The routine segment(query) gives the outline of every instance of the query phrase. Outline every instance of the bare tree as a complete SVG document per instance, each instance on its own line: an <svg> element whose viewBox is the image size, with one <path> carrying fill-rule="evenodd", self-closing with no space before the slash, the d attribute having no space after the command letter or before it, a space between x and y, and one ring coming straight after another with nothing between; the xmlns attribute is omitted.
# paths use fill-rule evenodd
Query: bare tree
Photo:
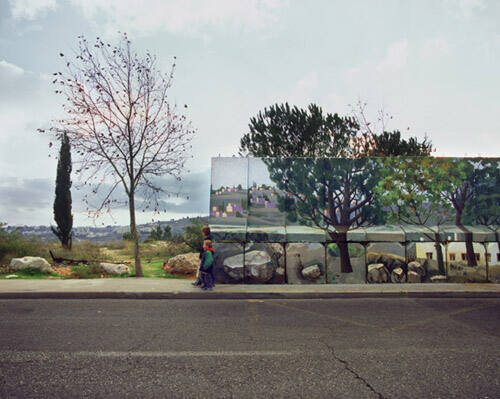
<svg viewBox="0 0 500 399"><path fill-rule="evenodd" d="M354 157L377 156L429 156L435 150L430 140L426 136L422 142L416 137L411 137L407 140L403 138L400 130L387 131L389 123L394 117L382 109L378 110L375 122L370 121L367 117L366 113L367 103L359 100L354 105L350 105L352 117L359 127L358 135L354 136L350 143L353 150ZM407 133L411 128L407 127Z"/></svg>
<svg viewBox="0 0 500 399"><path fill-rule="evenodd" d="M66 133L80 158L76 172L83 184L92 187L93 197L86 196L88 212L97 218L103 211L110 212L112 205L118 203L116 189L121 186L126 194L130 217L130 231L134 239L134 252L136 276L143 276L139 253L139 237L136 225L136 193L144 198L142 209L160 212L160 195L166 191L154 182L157 176L171 175L180 180L180 175L184 168L194 131L184 115L180 114L175 105L171 105L167 95L172 84L175 62L167 75L159 70L156 57L147 52L143 57L132 51L130 39L124 33L118 45L105 44L99 37L92 45L83 36L79 36L79 46L75 59L70 61L61 53L66 62L65 72L56 72L53 82L57 87L56 93L63 95L65 116L53 122L50 131L58 136ZM102 194L97 204L91 204L98 194Z"/></svg>

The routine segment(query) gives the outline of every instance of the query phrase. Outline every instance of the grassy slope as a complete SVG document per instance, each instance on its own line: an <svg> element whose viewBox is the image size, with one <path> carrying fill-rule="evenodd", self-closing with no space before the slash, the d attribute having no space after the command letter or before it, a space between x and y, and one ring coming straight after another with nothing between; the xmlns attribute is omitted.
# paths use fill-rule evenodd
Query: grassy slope
<svg viewBox="0 0 500 399"><path fill-rule="evenodd" d="M0 258L0 267L5 271L12 258L27 256L41 256L51 263L50 249L58 257L89 261L95 263L99 261L120 262L129 262L129 266L132 272L131 276L135 275L133 249L133 242L119 241L101 244L88 242L75 242L71 251L67 251L61 248L60 244L54 242L50 243L30 240L25 243L21 238ZM168 242L151 242L149 243L141 243L140 250L142 266L145 277L184 278L178 276L166 275L162 268L163 262L178 254L190 252L189 246ZM47 275L30 271L22 272L15 272L19 277L32 279L51 278L64 278L55 273ZM80 278L101 277L99 273L90 273L88 267L77 266L70 268L72 273ZM0 273L0 279L4 279L9 273Z"/></svg>

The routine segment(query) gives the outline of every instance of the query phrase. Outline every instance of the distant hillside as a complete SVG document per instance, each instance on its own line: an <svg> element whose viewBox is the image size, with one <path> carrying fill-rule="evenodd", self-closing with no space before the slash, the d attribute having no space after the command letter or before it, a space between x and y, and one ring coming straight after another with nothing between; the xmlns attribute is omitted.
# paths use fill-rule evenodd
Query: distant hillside
<svg viewBox="0 0 500 399"><path fill-rule="evenodd" d="M109 225L104 227L74 227L74 241L81 241L106 242L121 240L124 233L129 231L129 226L113 226ZM201 220L204 224L208 224L208 217L200 217L198 218L185 218L174 220L151 223L138 225L138 229L141 239L144 240L148 237L152 229L156 227L158 223L163 227L166 225L170 226L173 234L178 234L182 233L184 227L191 224L193 220ZM7 231L17 230L22 234L26 236L31 236L39 238L44 241L53 241L57 239L51 231L49 226L6 226Z"/></svg>

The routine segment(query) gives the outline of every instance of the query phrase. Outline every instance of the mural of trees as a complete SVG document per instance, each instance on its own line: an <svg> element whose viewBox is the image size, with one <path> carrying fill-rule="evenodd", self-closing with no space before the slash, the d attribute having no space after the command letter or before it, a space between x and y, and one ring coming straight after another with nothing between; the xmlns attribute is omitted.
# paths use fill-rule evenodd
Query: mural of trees
<svg viewBox="0 0 500 399"><path fill-rule="evenodd" d="M377 185L380 174L380 160L373 158L346 159L342 158L320 158L316 159L290 158L281 159L277 158L270 158L264 160L268 166L271 179L276 183L278 188L286 193L286 198L280 202L280 210L287 212L288 220L299 220L304 224L323 229L328 235L339 247L342 273L353 273L348 250L347 237L348 231L376 221L377 216L380 215L374 202L373 189Z"/></svg>
<svg viewBox="0 0 500 399"><path fill-rule="evenodd" d="M433 235L438 256L439 270L444 271L439 230L443 224L453 223L464 233L466 250L467 264L472 267L477 265L476 257L474 253L472 232L466 227L465 222L486 225L498 235L499 185L498 159L456 158L385 158L383 171L384 177L379 183L376 191L382 203L390 212L390 220L425 227Z"/></svg>
<svg viewBox="0 0 500 399"><path fill-rule="evenodd" d="M500 254L499 225L500 227L500 161L495 158L484 158L477 161L477 167L475 173L475 193L474 200L470 202L469 206L466 208L464 218L467 224L475 224L483 226L492 231L495 236L498 248Z"/></svg>
<svg viewBox="0 0 500 399"><path fill-rule="evenodd" d="M261 161L264 165L260 183L245 191L249 202L254 197L273 199L273 223L263 224L263 216L253 224L246 222L243 232L233 231L218 220L214 226L225 234L219 234L226 242L251 241L307 245L311 243L326 245L336 250L336 273L349 274L349 281L363 268L355 263L354 255L348 251L357 245L362 250L376 241L384 248L384 243L414 243L414 250L431 252L419 252L420 267L433 274L421 274L446 279L450 276L467 281L488 278L488 270L498 267L496 259L487 265L492 253L487 253L488 243L499 243L500 177L499 158L357 157L351 158L235 158L239 162L256 163ZM233 158L226 158L225 168L219 169L223 177L232 169ZM255 230L266 227L261 239L257 240ZM248 169L242 168L242 182L249 176ZM484 254L478 253L479 247L474 241L484 244ZM457 248L465 247L459 258L455 259ZM403 262L409 262L409 256L401 255ZM296 274L292 261L289 272ZM272 182L272 193L267 193L271 188L266 181ZM212 198L211 209L218 205ZM270 211L256 205L256 209ZM251 213L242 215L247 220Z"/></svg>
<svg viewBox="0 0 500 399"><path fill-rule="evenodd" d="M387 158L383 159L382 179L378 182L375 192L388 214L388 222L399 223L423 227L424 235L435 244L438 266L440 271L444 276L445 270L443 256L441 235L439 230L442 225L450 219L452 209L449 203L441 201L442 179L435 179L445 171L441 168L433 169L433 160L426 158L397 158Z"/></svg>
<svg viewBox="0 0 500 399"><path fill-rule="evenodd" d="M427 183L427 188L436 192L439 196L443 205L447 204L453 206L455 225L465 233L465 240L467 263L470 266L476 266L477 263L473 248L473 238L472 233L464 224L464 214L476 199L479 195L479 191L482 185L484 191L484 183L480 183L480 176L484 174L484 170L485 166L480 159L468 158L429 158L429 166L435 174L430 182ZM498 188L491 187L493 193Z"/></svg>

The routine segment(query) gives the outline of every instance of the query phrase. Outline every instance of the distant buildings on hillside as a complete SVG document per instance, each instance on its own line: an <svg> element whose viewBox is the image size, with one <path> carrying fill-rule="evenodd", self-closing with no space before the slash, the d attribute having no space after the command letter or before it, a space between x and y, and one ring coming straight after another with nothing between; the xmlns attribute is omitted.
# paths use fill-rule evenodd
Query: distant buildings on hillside
<svg viewBox="0 0 500 399"><path fill-rule="evenodd" d="M243 198L231 198L230 194L235 194L239 193L244 194L245 190L239 185L236 187L221 187L217 190L212 192L213 194L221 199L222 204L214 205L213 204L209 214L213 217L229 218L234 217L243 217L246 206L246 200ZM258 186L255 184L250 188L248 190L248 201L250 206L260 207L270 209L276 209L278 205L278 195L274 188L269 186L264 185Z"/></svg>
<svg viewBox="0 0 500 399"><path fill-rule="evenodd" d="M225 206L213 206L211 212L211 216L218 217L243 217L244 210L242 205L240 204L228 202Z"/></svg>
<svg viewBox="0 0 500 399"><path fill-rule="evenodd" d="M266 186L257 186L255 185L250 188L249 193L250 204L257 205L261 205L265 208L277 208L278 197L276 193L273 188L269 188Z"/></svg>

